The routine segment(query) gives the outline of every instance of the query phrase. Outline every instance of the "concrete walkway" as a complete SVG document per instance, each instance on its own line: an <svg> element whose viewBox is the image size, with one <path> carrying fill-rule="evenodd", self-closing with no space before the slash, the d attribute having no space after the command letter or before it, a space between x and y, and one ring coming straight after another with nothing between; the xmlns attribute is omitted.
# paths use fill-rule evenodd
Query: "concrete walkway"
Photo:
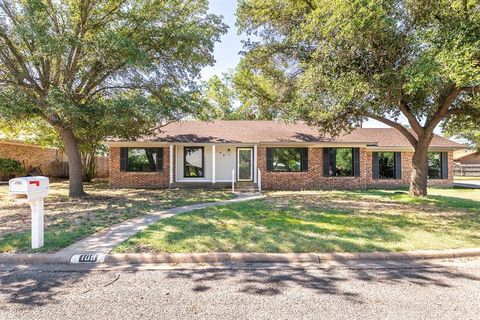
<svg viewBox="0 0 480 320"><path fill-rule="evenodd" d="M263 196L259 194L240 194L237 198L229 200L209 203L203 203L173 208L160 211L139 217L130 219L105 229L99 232L85 238L59 251L58 255L70 255L82 253L108 254L114 248L133 235L143 230L151 224L156 222L162 219L171 217L175 215L209 207L219 206L262 198Z"/></svg>

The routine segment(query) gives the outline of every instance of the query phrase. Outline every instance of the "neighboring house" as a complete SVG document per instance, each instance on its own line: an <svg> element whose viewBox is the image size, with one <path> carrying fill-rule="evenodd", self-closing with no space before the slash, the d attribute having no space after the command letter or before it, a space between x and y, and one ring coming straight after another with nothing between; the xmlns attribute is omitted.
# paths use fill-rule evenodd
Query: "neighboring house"
<svg viewBox="0 0 480 320"><path fill-rule="evenodd" d="M57 148L45 148L38 145L25 143L23 140L15 139L4 139L0 138L0 158L17 160L23 165L27 172L32 168L39 167L43 174L47 176L59 178L68 178L68 159L66 154L61 150ZM96 178L108 178L108 158L104 156L98 156L96 159Z"/></svg>
<svg viewBox="0 0 480 320"><path fill-rule="evenodd" d="M17 160L24 166L27 171L32 168L39 167L44 175L54 176L58 175L59 167L61 172L61 164L66 160L66 156L61 150L54 148L43 148L37 145L28 144L21 140L7 139L0 139L0 158Z"/></svg>
<svg viewBox="0 0 480 320"><path fill-rule="evenodd" d="M405 137L392 128L357 128L352 132L333 139L319 135L318 130L302 123L290 124L274 121L217 121L211 122L187 121L169 124L154 134L132 141L111 140L107 142L110 149L110 184L117 187L135 187L178 188L195 186L212 187L224 187L232 184L232 170L235 183L243 182L255 185L261 181L262 190L289 190L335 188L365 188L371 186L408 185L410 177L410 168L413 149ZM453 151L463 147L459 144L436 134L431 143L429 157L429 184L448 185L453 184Z"/></svg>
<svg viewBox="0 0 480 320"><path fill-rule="evenodd" d="M480 165L480 151L471 150L467 149L463 149L454 152L454 161L456 164L467 165Z"/></svg>

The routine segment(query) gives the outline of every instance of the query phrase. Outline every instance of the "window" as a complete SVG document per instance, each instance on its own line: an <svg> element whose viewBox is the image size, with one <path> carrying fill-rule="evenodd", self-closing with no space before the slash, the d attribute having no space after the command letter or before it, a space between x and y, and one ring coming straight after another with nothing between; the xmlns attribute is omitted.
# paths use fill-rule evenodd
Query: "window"
<svg viewBox="0 0 480 320"><path fill-rule="evenodd" d="M159 148L122 148L125 150L123 152L126 159L125 169L129 172L152 172L161 171L163 166L162 160L163 154L163 149Z"/></svg>
<svg viewBox="0 0 480 320"><path fill-rule="evenodd" d="M297 172L308 171L308 148L266 148L267 164L267 171L282 172Z"/></svg>
<svg viewBox="0 0 480 320"><path fill-rule="evenodd" d="M323 172L324 176L329 177L335 176L340 177L356 177L360 176L360 152L359 148L323 148Z"/></svg>
<svg viewBox="0 0 480 320"><path fill-rule="evenodd" d="M336 165L335 166L335 176L353 176L353 149L351 148L336 148L335 161Z"/></svg>
<svg viewBox="0 0 480 320"><path fill-rule="evenodd" d="M184 147L184 177L204 177L204 147Z"/></svg>
<svg viewBox="0 0 480 320"><path fill-rule="evenodd" d="M395 179L395 153L393 152L379 152L378 155L379 175L379 179Z"/></svg>
<svg viewBox="0 0 480 320"><path fill-rule="evenodd" d="M273 171L280 172L297 172L301 171L301 148L274 148L273 155Z"/></svg>
<svg viewBox="0 0 480 320"><path fill-rule="evenodd" d="M428 179L441 179L442 177L442 157L440 152L430 152L432 153L428 153Z"/></svg>

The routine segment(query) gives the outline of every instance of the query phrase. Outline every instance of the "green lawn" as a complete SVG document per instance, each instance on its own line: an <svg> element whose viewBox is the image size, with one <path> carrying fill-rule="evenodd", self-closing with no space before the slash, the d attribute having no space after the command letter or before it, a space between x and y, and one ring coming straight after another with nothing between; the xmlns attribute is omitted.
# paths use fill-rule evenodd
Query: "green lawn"
<svg viewBox="0 0 480 320"><path fill-rule="evenodd" d="M480 181L480 176L455 176L454 179L455 182L470 181Z"/></svg>
<svg viewBox="0 0 480 320"><path fill-rule="evenodd" d="M131 238L114 250L118 253L127 252L326 252L361 252L459 248L480 246L480 190L454 188L448 189L430 188L428 198L418 199L409 197L406 190L364 190L342 191L288 192L269 193L265 199L199 210L162 220Z"/></svg>
<svg viewBox="0 0 480 320"><path fill-rule="evenodd" d="M115 189L109 188L106 182L87 183L85 188L89 196L81 199L69 199L68 194L68 182L53 182L51 186L51 192L45 202L45 246L35 251L30 249L30 210L28 205L17 205L10 198L7 185L0 185L0 252L53 252L65 247L84 237L94 233L106 227L128 219L163 209L191 204L224 200L234 197L231 193L224 191L182 190L132 189Z"/></svg>

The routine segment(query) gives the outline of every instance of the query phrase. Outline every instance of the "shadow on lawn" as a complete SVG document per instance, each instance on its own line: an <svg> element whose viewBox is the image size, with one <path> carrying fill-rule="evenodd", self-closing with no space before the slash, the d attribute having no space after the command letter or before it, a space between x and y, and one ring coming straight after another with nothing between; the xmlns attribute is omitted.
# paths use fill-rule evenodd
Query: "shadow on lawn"
<svg viewBox="0 0 480 320"><path fill-rule="evenodd" d="M357 215L353 218L352 213L339 211L334 209L324 210L317 212L297 210L273 210L262 200L247 203L231 205L227 207L212 208L196 211L160 221L126 242L126 244L135 247L137 239L142 244L142 238L154 240L162 238L163 244L156 249L160 251L183 252L182 244L189 246L188 252L350 252L392 251L384 243L400 242L404 237L402 228L418 228L424 226L424 222L399 214L388 214L382 213Z"/></svg>
<svg viewBox="0 0 480 320"><path fill-rule="evenodd" d="M153 212L170 208L204 202L211 202L233 198L230 194L215 191L167 190L160 191L140 189L110 189L100 183L86 185L87 192L91 192L88 196L74 200L65 195L54 195L46 200L45 207L45 246L37 250L30 250L30 210L28 205L17 205L13 203L0 205L0 252L14 251L19 252L53 252L69 245L80 239L101 229L117 223ZM106 190L108 194L102 194Z"/></svg>
<svg viewBox="0 0 480 320"><path fill-rule="evenodd" d="M451 196L430 194L426 197L422 198L418 198L410 197L407 189L396 189L392 192L382 189L356 189L348 191L360 197L372 195L394 200L403 200L407 203L433 205L442 208L449 208L473 210L473 211L480 212L480 201L470 199ZM455 187L450 189L463 190L472 190L464 188Z"/></svg>

